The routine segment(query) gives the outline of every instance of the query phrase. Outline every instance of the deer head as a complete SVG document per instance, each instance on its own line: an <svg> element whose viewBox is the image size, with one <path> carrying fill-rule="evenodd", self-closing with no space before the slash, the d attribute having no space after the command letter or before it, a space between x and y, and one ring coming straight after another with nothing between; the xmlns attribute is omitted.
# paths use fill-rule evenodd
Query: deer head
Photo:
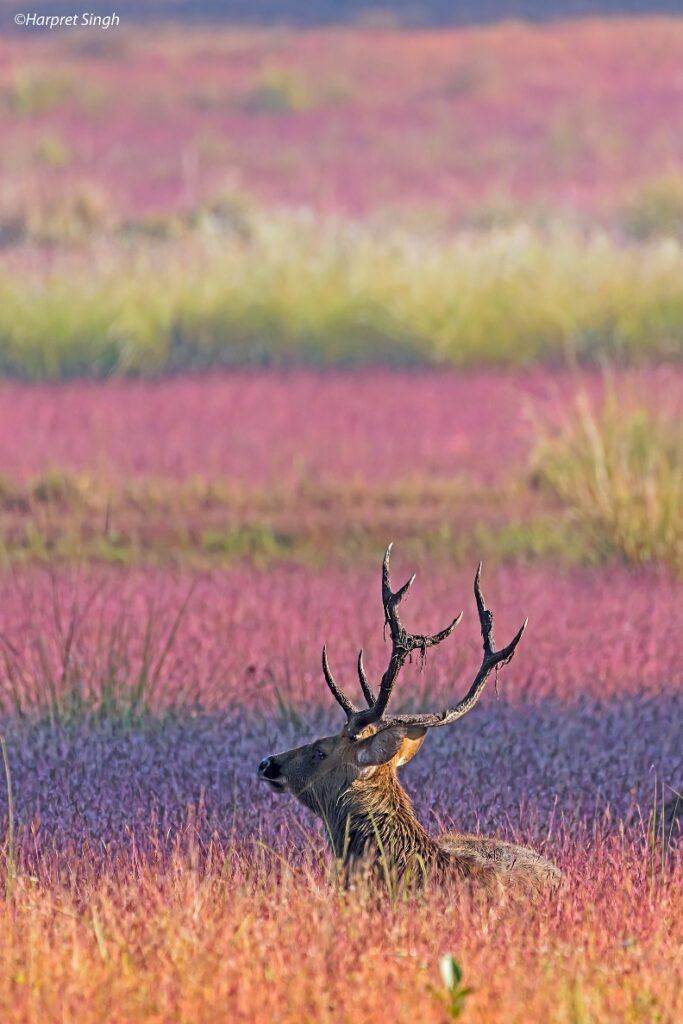
<svg viewBox="0 0 683 1024"><path fill-rule="evenodd" d="M415 652L421 655L450 636L462 618L462 612L443 630L433 635L412 634L406 630L399 616L399 606L412 585L415 576L395 592L392 588L389 568L390 544L384 556L382 571L382 604L391 639L391 653L376 695L366 677L361 649L358 658L358 676L367 707L357 708L336 683L329 666L326 648L322 651L322 669L328 687L346 714L346 723L339 733L264 759L258 766L258 776L277 793L289 792L335 827L340 813L348 814L349 803L344 797L353 791L360 799L363 789L377 794L380 779L380 797L374 801L374 813L381 813L381 804L403 804L397 790L392 791L390 801L387 783L398 768L412 758L420 748L429 729L451 724L466 715L476 704L493 669L497 669L510 661L527 625L526 620L512 641L500 651L496 650L493 633L493 617L486 605L480 587L481 563L475 575L474 590L483 641L483 660L466 695L454 705L438 712L389 715L387 709L396 679L407 658Z"/></svg>

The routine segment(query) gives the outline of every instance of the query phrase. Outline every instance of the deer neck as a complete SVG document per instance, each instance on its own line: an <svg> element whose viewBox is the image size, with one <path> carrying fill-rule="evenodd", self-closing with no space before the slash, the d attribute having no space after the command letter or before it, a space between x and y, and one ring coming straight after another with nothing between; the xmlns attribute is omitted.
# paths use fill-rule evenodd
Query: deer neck
<svg viewBox="0 0 683 1024"><path fill-rule="evenodd" d="M410 799L400 783L394 769L390 767L380 767L353 782L336 804L334 820L330 822L330 837L335 855L344 861L347 867L377 863L389 866L401 875L412 865L425 868L439 857L439 848L417 819Z"/></svg>

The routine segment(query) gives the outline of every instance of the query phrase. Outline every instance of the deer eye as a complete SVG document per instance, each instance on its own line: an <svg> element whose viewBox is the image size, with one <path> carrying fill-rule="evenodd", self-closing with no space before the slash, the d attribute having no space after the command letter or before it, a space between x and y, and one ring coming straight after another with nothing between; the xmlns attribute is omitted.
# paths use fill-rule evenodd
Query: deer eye
<svg viewBox="0 0 683 1024"><path fill-rule="evenodd" d="M316 752L316 756L318 760L324 760L327 756L326 752L322 749L318 749Z"/></svg>

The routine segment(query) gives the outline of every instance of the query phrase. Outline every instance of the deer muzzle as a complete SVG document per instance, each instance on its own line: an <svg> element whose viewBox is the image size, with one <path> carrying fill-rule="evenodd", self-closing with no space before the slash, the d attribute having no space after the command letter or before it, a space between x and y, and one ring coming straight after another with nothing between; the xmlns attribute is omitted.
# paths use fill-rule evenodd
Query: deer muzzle
<svg viewBox="0 0 683 1024"><path fill-rule="evenodd" d="M263 759L259 764L257 774L259 779L269 784L272 789L276 791L282 791L286 785L286 779L282 776L280 767L272 755Z"/></svg>

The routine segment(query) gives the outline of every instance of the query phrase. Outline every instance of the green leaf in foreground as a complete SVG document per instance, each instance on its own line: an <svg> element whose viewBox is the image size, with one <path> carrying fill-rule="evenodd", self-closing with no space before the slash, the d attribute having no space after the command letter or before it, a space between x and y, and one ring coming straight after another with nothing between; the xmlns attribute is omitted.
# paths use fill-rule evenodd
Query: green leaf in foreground
<svg viewBox="0 0 683 1024"><path fill-rule="evenodd" d="M446 992L443 998L450 1018L454 1020L459 1019L464 1011L468 995L473 991L471 987L462 986L462 968L456 959L450 954L445 954L440 961L440 972Z"/></svg>

